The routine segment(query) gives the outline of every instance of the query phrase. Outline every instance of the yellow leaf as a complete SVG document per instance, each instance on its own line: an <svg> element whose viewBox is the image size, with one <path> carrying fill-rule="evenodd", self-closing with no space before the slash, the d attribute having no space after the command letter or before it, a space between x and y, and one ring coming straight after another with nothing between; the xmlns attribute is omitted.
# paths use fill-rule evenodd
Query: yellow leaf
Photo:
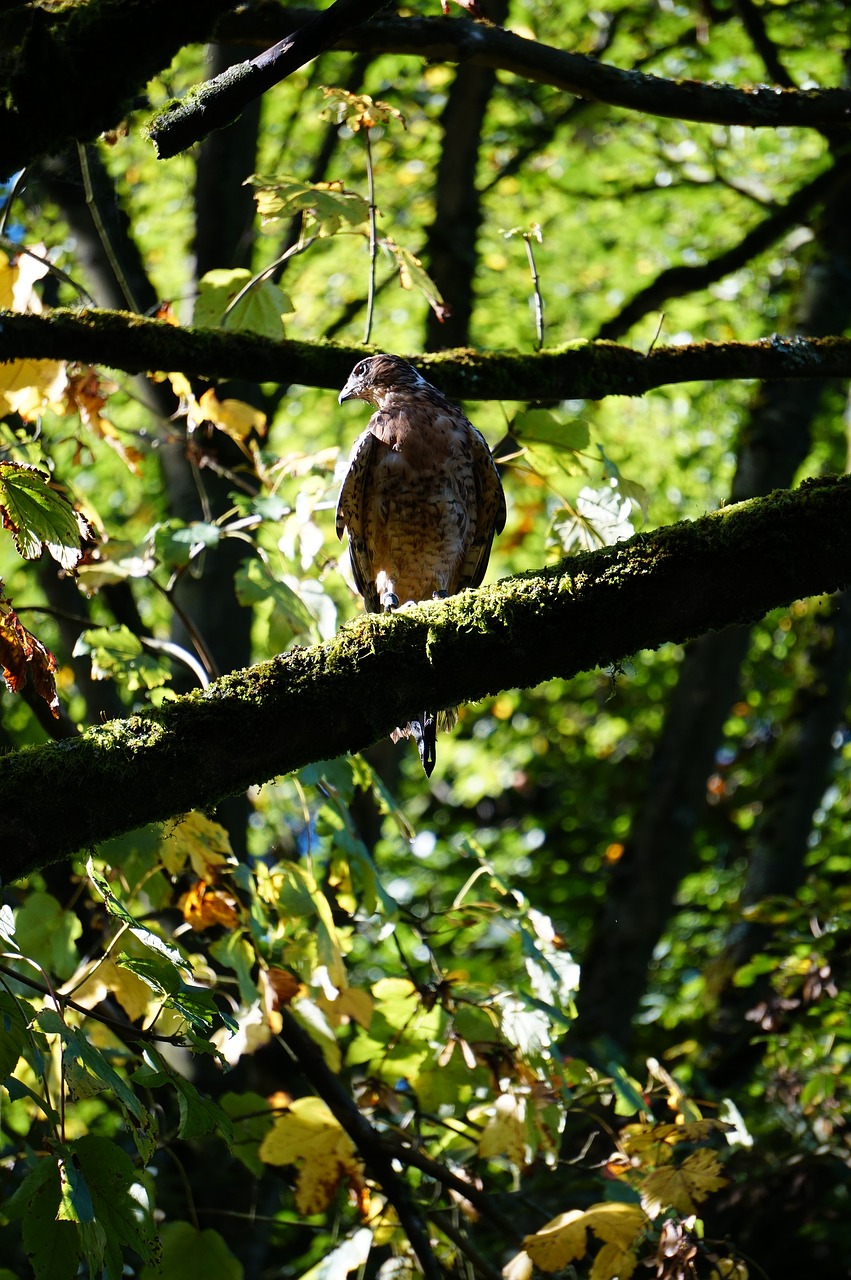
<svg viewBox="0 0 851 1280"><path fill-rule="evenodd" d="M329 1205L343 1179L360 1179L361 1167L351 1141L324 1102L316 1097L306 1097L294 1101L289 1112L279 1117L259 1147L260 1160L273 1165L294 1165L297 1169L295 1199L299 1212L308 1215L323 1211Z"/></svg>
<svg viewBox="0 0 851 1280"><path fill-rule="evenodd" d="M238 441L244 440L252 431L258 434L264 434L266 427L266 415L249 404L234 398L219 401L213 388L209 388L200 398L199 405L205 419Z"/></svg>
<svg viewBox="0 0 851 1280"><path fill-rule="evenodd" d="M510 1093L504 1093L497 1097L493 1112L482 1133L479 1142L479 1154L486 1158L504 1154L515 1168L524 1168L531 1161L531 1152L527 1143L526 1118L526 1099Z"/></svg>
<svg viewBox="0 0 851 1280"><path fill-rule="evenodd" d="M365 1221L373 1233L373 1243L376 1248L389 1244L394 1238L399 1236L399 1219L395 1209L382 1194L373 1193L370 1197L369 1206Z"/></svg>
<svg viewBox="0 0 851 1280"><path fill-rule="evenodd" d="M233 863L234 859L227 830L198 811L194 811L174 820L167 826L162 842L160 855L164 867L172 875L178 874L189 860L196 876L208 884L215 883L223 866Z"/></svg>
<svg viewBox="0 0 851 1280"><path fill-rule="evenodd" d="M524 1247L536 1266L546 1272L553 1272L561 1269L574 1260L584 1256L586 1249L587 1222L585 1212L581 1210L571 1210L556 1217L535 1234L524 1238Z"/></svg>
<svg viewBox="0 0 851 1280"><path fill-rule="evenodd" d="M546 1272L559 1270L575 1259L584 1257L587 1245L587 1229L591 1229L598 1238L625 1251L633 1244L637 1235L646 1226L647 1220L644 1212L638 1206L617 1202L592 1205L587 1211L573 1210L558 1216L538 1232L525 1238L523 1245L537 1267Z"/></svg>
<svg viewBox="0 0 851 1280"><path fill-rule="evenodd" d="M517 1254L506 1263L502 1269L503 1280L531 1280L533 1269L532 1259L524 1249Z"/></svg>
<svg viewBox="0 0 851 1280"><path fill-rule="evenodd" d="M672 1207L682 1214L687 1215L695 1212L695 1207L711 1193L726 1185L727 1181L721 1174L721 1166L715 1154L708 1150L700 1150L689 1156L679 1168L673 1167L658 1169L645 1180L641 1194L642 1205L649 1217L655 1217L663 1208Z"/></svg>
<svg viewBox="0 0 851 1280"><path fill-rule="evenodd" d="M695 1142L703 1141L714 1132L725 1131L730 1127L724 1122L713 1119L702 1119L681 1124L669 1123L649 1125L639 1124L627 1126L621 1133L621 1142L626 1153L642 1162L660 1164L668 1164L672 1158L672 1148L680 1141Z"/></svg>
<svg viewBox="0 0 851 1280"><path fill-rule="evenodd" d="M47 408L51 408L60 413L64 407L62 398L67 382L67 377L64 364L48 360L14 360L0 366L0 417L14 411L27 421L32 420Z"/></svg>
<svg viewBox="0 0 851 1280"><path fill-rule="evenodd" d="M326 1016L331 1026L338 1027L347 1021L354 1021L368 1031L372 1018L374 1003L369 993L363 990L351 987L338 992L334 1001L323 995L317 998L316 1003Z"/></svg>
<svg viewBox="0 0 851 1280"><path fill-rule="evenodd" d="M629 1280L636 1266L636 1257L632 1252L623 1250L615 1243L607 1242L599 1251L594 1261L590 1275L590 1280Z"/></svg>

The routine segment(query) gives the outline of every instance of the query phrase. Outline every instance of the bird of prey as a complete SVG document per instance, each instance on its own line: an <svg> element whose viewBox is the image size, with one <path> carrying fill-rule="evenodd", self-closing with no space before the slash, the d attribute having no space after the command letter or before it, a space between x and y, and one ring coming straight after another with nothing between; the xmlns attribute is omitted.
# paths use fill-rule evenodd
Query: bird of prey
<svg viewBox="0 0 851 1280"><path fill-rule="evenodd" d="M339 403L359 397L375 408L366 429L353 446L338 502L336 524L338 538L347 530L354 580L369 612L392 611L409 603L442 598L482 582L494 535L504 528L506 509L501 482L487 443L462 412L409 363L394 355L379 355L358 362L339 395ZM426 710L421 718L395 730L392 739L413 736L427 777L435 764L436 715ZM455 714L443 713L441 727L450 727Z"/></svg>

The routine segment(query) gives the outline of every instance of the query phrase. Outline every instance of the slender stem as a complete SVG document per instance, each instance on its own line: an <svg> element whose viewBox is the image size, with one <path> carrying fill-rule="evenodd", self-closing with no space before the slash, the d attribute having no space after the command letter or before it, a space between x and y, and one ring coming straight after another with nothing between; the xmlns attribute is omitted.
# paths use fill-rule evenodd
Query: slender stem
<svg viewBox="0 0 851 1280"><path fill-rule="evenodd" d="M248 292L273 275L278 268L291 258L305 252L315 241L318 237L318 233L305 239L300 238L298 243L287 250L277 258L268 266L248 280L231 301L225 309L222 315L222 326L228 316Z"/></svg>
<svg viewBox="0 0 851 1280"><path fill-rule="evenodd" d="M544 318L543 301L540 289L540 282L530 235L525 233L524 238L532 281L535 312L536 340L536 350L540 350L543 346L544 340Z"/></svg>
<svg viewBox="0 0 851 1280"><path fill-rule="evenodd" d="M84 189L84 197L107 260L119 285L130 310L137 312L141 310L134 295L130 284L114 250L106 228L95 200L87 154L85 145L77 142L77 149Z"/></svg>
<svg viewBox="0 0 851 1280"><path fill-rule="evenodd" d="M475 1273L487 1280L503 1280L500 1269L487 1260L475 1247L466 1235L452 1219L451 1214L445 1210L430 1210L429 1217L435 1225L456 1247L471 1265Z"/></svg>
<svg viewBox="0 0 851 1280"><path fill-rule="evenodd" d="M364 344L369 344L373 320L375 292L377 242L377 212L375 204L375 189L370 132L368 128L364 130L366 150L368 189L369 223L369 247L370 259L367 310L364 338Z"/></svg>
<svg viewBox="0 0 851 1280"><path fill-rule="evenodd" d="M0 964L0 972L52 999L60 1006L67 1007L113 1029L128 1041L161 1042L179 1046L185 1042L180 1034L161 1034L135 1027L129 1023L81 1005L63 995L57 995L46 985L24 975L15 969L4 964Z"/></svg>

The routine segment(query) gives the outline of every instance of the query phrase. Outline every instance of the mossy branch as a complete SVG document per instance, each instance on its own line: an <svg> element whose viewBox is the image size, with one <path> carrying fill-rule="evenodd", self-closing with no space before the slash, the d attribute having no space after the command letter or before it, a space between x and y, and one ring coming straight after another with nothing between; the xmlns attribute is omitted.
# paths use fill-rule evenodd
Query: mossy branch
<svg viewBox="0 0 851 1280"><path fill-rule="evenodd" d="M851 378L851 338L774 337L752 342L709 343L655 348L648 354L610 342L579 341L532 354L516 352L489 353L462 348L411 358L450 396L474 400L598 399L608 395L639 395L666 384L719 379ZM370 347L271 339L218 329L184 328L118 311L58 309L40 316L0 310L0 362L16 359L65 359L120 369L132 373L174 370L215 379L237 377L259 382L294 383L339 390L357 360L377 349Z"/></svg>
<svg viewBox="0 0 851 1280"><path fill-rule="evenodd" d="M174 103L149 123L148 132L161 160L174 156L207 136L212 130L231 124L248 105L268 89L326 49L351 28L364 23L377 11L386 6L387 0L336 0L328 9L312 14L304 24L256 57L231 67L220 75L200 86L182 100Z"/></svg>
<svg viewBox="0 0 851 1280"><path fill-rule="evenodd" d="M6 177L46 153L58 151L75 138L86 141L117 125L126 111L138 105L150 79L165 68L185 44L205 40L218 17L235 6L232 0L88 0L50 10L31 3L0 14L0 178Z"/></svg>
<svg viewBox="0 0 851 1280"><path fill-rule="evenodd" d="M335 47L365 54L393 53L442 62L484 66L512 74L521 79L547 84L584 99L649 114L677 119L749 127L779 127L846 128L851 120L851 90L843 89L800 90L764 84L744 87L686 79L675 80L615 67L596 58L543 44L492 24L459 18L382 16L349 32ZM272 39L314 16L310 10L265 3L234 11L216 25L216 38L246 41Z"/></svg>
<svg viewBox="0 0 851 1280"><path fill-rule="evenodd" d="M317 760L364 749L427 705L448 706L621 661L638 650L689 639L708 630L755 619L798 598L851 586L851 477L817 481L727 508L699 520L643 534L617 546L566 560L557 566L395 615L361 617L324 645L294 649L153 711L90 729L79 738L21 751L0 759L0 874L12 880L98 841L199 806L208 808L229 795Z"/></svg>

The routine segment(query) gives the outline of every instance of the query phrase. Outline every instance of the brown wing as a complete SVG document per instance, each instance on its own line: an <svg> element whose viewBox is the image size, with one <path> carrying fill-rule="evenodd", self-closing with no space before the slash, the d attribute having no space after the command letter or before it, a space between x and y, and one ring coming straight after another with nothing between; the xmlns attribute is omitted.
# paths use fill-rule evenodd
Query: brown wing
<svg viewBox="0 0 851 1280"><path fill-rule="evenodd" d="M347 472L342 485L336 512L336 530L338 538L342 539L344 530L348 532L350 558L355 583L364 600L367 611L377 612L381 609L364 532L364 497L367 478L374 459L374 454L377 440L368 428L356 441L350 454Z"/></svg>
<svg viewBox="0 0 851 1280"><path fill-rule="evenodd" d="M499 475L488 445L481 433L470 425L469 439L472 456L476 504L475 534L468 548L459 579L459 589L479 586L483 580L489 559L494 535L502 531L506 517L506 507L504 493Z"/></svg>

